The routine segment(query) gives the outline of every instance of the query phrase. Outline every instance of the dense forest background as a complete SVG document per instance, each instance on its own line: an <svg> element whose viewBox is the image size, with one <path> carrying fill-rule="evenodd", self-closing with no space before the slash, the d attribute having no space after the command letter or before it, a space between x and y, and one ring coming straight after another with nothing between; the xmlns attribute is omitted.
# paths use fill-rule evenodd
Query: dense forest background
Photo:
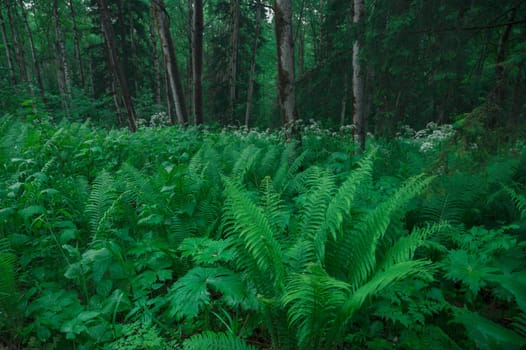
<svg viewBox="0 0 526 350"><path fill-rule="evenodd" d="M526 347L526 4L525 0L69 0L4 0L0 1L0 335L0 350L39 349L164 350L445 349L520 350Z"/></svg>
<svg viewBox="0 0 526 350"><path fill-rule="evenodd" d="M526 30L525 26L526 6L523 1L398 1L305 0L290 2L290 21L274 21L274 4L265 0L153 1L128 0L102 1L89 0L47 1L3 0L1 10L2 46L0 64L1 107L5 112L16 113L30 107L36 114L81 121L88 119L112 127L148 123L161 112L173 123L276 127L289 120L280 114L278 91L278 57L285 54L276 49L276 32L290 24L293 65L291 88L295 95L295 118L314 120L324 126L333 128L353 124L380 135L394 134L402 124L420 129L429 122L452 123L469 116L484 128L511 127L524 120L526 87ZM111 23L109 36L103 24Z"/></svg>

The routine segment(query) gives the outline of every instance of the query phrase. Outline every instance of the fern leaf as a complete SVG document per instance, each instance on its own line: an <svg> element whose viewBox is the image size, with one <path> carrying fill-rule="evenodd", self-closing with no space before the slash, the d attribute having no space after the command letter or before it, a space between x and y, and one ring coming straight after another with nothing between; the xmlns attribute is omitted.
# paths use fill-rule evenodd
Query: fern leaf
<svg viewBox="0 0 526 350"><path fill-rule="evenodd" d="M362 285L357 289L353 286L354 291L350 297L346 299L339 308L333 324L327 336L328 344L339 342L341 333L345 328L347 323L360 308L367 299L373 297L392 284L398 281L420 273L425 272L430 262L428 261L417 260L402 262L391 266L385 270L378 272L367 282Z"/></svg>
<svg viewBox="0 0 526 350"><path fill-rule="evenodd" d="M359 163L359 167L351 173L345 182L341 185L336 194L331 200L328 206L326 214L326 225L333 238L336 239L336 233L341 231L341 226L345 214L349 213L358 186L371 174L373 165L373 159L378 149L372 149Z"/></svg>
<svg viewBox="0 0 526 350"><path fill-rule="evenodd" d="M217 333L208 331L193 336L184 341L183 346L183 350L201 350L205 349L210 350L257 350L257 348L244 342L244 341L231 334L223 333Z"/></svg>
<svg viewBox="0 0 526 350"><path fill-rule="evenodd" d="M470 337L477 346L478 349L488 350L495 349L523 349L526 344L526 339L518 334L477 314L464 309L455 308L455 314L453 322L461 324L466 328L468 336Z"/></svg>
<svg viewBox="0 0 526 350"><path fill-rule="evenodd" d="M0 239L0 312L4 312L9 315L15 312L17 294L15 282L16 273L15 269L16 255L10 252L10 245L8 239Z"/></svg>
<svg viewBox="0 0 526 350"><path fill-rule="evenodd" d="M282 283L285 270L283 260L280 244L276 239L270 223L261 208L254 203L238 184L227 178L224 178L225 188L225 215L232 225L232 232L236 235L238 240L242 246L248 252L251 262L244 261L245 266L254 263L260 273L270 280L272 285L280 289L282 288L278 286Z"/></svg>
<svg viewBox="0 0 526 350"><path fill-rule="evenodd" d="M315 266L311 266L306 273L292 275L286 287L286 292L283 298L283 302L288 308L288 316L289 322L292 326L297 328L298 344L299 348L304 349L319 349L324 341L324 333L333 323L338 310L348 297L350 290L349 286L345 283L332 278L325 273L320 267Z"/></svg>
<svg viewBox="0 0 526 350"><path fill-rule="evenodd" d="M92 232L95 237L106 227L111 211L119 197L115 189L115 183L110 174L105 171L103 171L94 181L85 211L88 217Z"/></svg>
<svg viewBox="0 0 526 350"><path fill-rule="evenodd" d="M250 145L244 149L235 163L232 172L231 176L235 178L242 179L245 175L253 166L261 150L254 145Z"/></svg>
<svg viewBox="0 0 526 350"><path fill-rule="evenodd" d="M369 214L359 226L356 231L349 236L353 238L353 247L347 265L349 267L348 276L348 281L354 286L358 286L367 280L376 267L376 250L379 242L383 237L389 225L398 215L403 213L406 205L429 184L432 178L423 178L420 176L409 180L392 196L385 202L381 204Z"/></svg>
<svg viewBox="0 0 526 350"><path fill-rule="evenodd" d="M416 249L424 244L427 237L442 229L444 225L436 224L434 225L416 229L408 236L402 237L389 248L383 257L383 260L378 269L383 270L395 264L412 260Z"/></svg>
<svg viewBox="0 0 526 350"><path fill-rule="evenodd" d="M514 203L519 211L521 218L522 219L526 219L526 196L523 196L513 189L509 187L505 187L505 190L512 199Z"/></svg>

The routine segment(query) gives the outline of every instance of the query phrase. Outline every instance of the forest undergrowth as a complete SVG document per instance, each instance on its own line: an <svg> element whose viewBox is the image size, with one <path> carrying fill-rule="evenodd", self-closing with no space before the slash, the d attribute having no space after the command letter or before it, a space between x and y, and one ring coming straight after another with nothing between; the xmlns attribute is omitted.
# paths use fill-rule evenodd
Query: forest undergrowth
<svg viewBox="0 0 526 350"><path fill-rule="evenodd" d="M5 115L0 122L0 349L499 349L522 349L526 343L526 149L520 140L489 147L457 127L430 124L423 130L402 129L398 138L388 142L370 137L365 155L356 155L351 133L325 131L314 124L303 127L302 142L285 142L285 133L238 129L210 130L205 128L157 127L142 128L136 133L96 128L88 124L54 124L45 120L24 121Z"/></svg>

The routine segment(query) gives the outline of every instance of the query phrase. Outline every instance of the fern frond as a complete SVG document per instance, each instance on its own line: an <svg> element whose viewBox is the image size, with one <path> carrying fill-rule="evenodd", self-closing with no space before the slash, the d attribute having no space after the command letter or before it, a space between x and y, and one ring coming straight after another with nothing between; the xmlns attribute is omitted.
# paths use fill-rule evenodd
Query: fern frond
<svg viewBox="0 0 526 350"><path fill-rule="evenodd" d="M115 188L115 184L114 180L108 172L103 171L94 181L90 195L85 209L94 238L97 236L99 232L106 228L111 211L115 208L115 203L119 200L119 196Z"/></svg>
<svg viewBox="0 0 526 350"><path fill-rule="evenodd" d="M223 333L219 333L207 331L193 336L185 340L183 344L183 350L201 350L205 349L210 350L257 350L257 348L248 344L242 340L231 334Z"/></svg>
<svg viewBox="0 0 526 350"><path fill-rule="evenodd" d="M348 280L351 285L356 286L360 286L363 282L367 280L376 267L376 250L379 242L383 237L392 220L404 212L406 205L430 183L433 178L422 178L422 175L408 180L400 189L385 202L381 204L371 212L359 226L355 232L351 232L349 235L353 243L353 247L346 265L348 268Z"/></svg>
<svg viewBox="0 0 526 350"><path fill-rule="evenodd" d="M264 276L271 281L271 285L279 289L282 282L285 271L281 249L279 242L277 241L269 221L261 208L254 203L243 189L241 189L239 184L228 178L224 178L225 188L225 216L232 226L231 234L235 234L240 245L248 254L250 261L242 261L241 264L246 265L255 265L260 275Z"/></svg>
<svg viewBox="0 0 526 350"><path fill-rule="evenodd" d="M372 149L365 157L360 160L358 169L352 171L346 181L341 185L336 194L331 200L328 206L326 214L326 225L333 239L336 239L337 232L341 232L341 226L345 215L349 213L358 186L371 174L373 166L373 159L378 149Z"/></svg>
<svg viewBox="0 0 526 350"><path fill-rule="evenodd" d="M398 281L420 273L425 272L430 262L421 260L403 262L393 265L382 271L378 272L367 282L357 288L353 286L354 291L337 310L338 312L327 336L328 344L337 343L340 341L342 332L345 328L347 323L361 307L367 299L373 297L392 284Z"/></svg>
<svg viewBox="0 0 526 350"><path fill-rule="evenodd" d="M17 295L15 280L16 276L15 266L16 262L16 255L11 252L9 241L6 239L0 239L0 313L4 312L10 316L15 310Z"/></svg>
<svg viewBox="0 0 526 350"><path fill-rule="evenodd" d="M275 192L271 178L268 176L264 177L260 186L261 190L260 205L271 226L273 231L277 234L281 234L288 222L289 216L284 206L279 194Z"/></svg>
<svg viewBox="0 0 526 350"><path fill-rule="evenodd" d="M435 224L421 228L417 228L408 236L401 237L388 249L383 257L382 261L379 265L379 270L384 270L395 264L412 260L416 249L424 244L426 239L432 234L441 230L444 226L440 224Z"/></svg>
<svg viewBox="0 0 526 350"><path fill-rule="evenodd" d="M242 179L245 175L253 166L261 150L254 145L251 144L246 147L241 153L239 157L235 163L232 170L231 176L234 178Z"/></svg>
<svg viewBox="0 0 526 350"><path fill-rule="evenodd" d="M330 277L319 266L311 266L306 273L292 275L286 286L286 291L283 297L283 302L288 308L288 316L289 322L293 327L297 328L298 344L299 348L304 349L320 349L324 341L324 333L333 323L339 307L344 304L349 295L350 289L346 283L337 280Z"/></svg>
<svg viewBox="0 0 526 350"><path fill-rule="evenodd" d="M516 191L510 187L505 187L504 189L506 192L512 199L514 203L519 211L521 219L526 219L526 196L524 196L520 194Z"/></svg>
<svg viewBox="0 0 526 350"><path fill-rule="evenodd" d="M315 257L318 262L323 263L325 254L325 245L327 237L327 233L325 228L327 208L335 189L334 177L323 173L316 180L312 180L312 186L305 196L303 206L300 213L301 217L298 229L299 238L306 240L311 243L309 256ZM309 261L314 263L314 260Z"/></svg>

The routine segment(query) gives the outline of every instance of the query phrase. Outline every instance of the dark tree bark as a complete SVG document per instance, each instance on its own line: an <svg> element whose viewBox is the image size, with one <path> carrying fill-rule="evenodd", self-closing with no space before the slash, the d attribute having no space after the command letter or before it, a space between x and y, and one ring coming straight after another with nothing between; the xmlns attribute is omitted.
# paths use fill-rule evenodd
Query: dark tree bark
<svg viewBox="0 0 526 350"><path fill-rule="evenodd" d="M506 78L506 71L504 62L505 62L507 54L507 50L511 33L517 10L516 8L512 8L509 14L509 24L505 26L500 39L495 63L495 85L489 97L490 106L489 127L492 128L496 127L499 123L498 114L501 114L501 108L503 107L504 99L504 94Z"/></svg>
<svg viewBox="0 0 526 350"><path fill-rule="evenodd" d="M353 68L353 109L354 107L353 116L353 123L355 127L355 135L360 147L356 150L359 153L365 150L366 133L365 126L366 121L365 110L365 96L364 89L365 83L363 71L363 68L360 61L360 51L362 43L361 34L358 34L358 36L355 40L353 46L352 64ZM360 24L364 16L364 0L354 0L354 9L353 22L356 26Z"/></svg>
<svg viewBox="0 0 526 350"><path fill-rule="evenodd" d="M124 106L125 106L129 130L133 132L137 131L136 120L136 116L131 96L122 66L117 53L117 44L115 34L113 29L109 12L106 0L97 0L99 9L102 27L108 50L111 69L118 82L121 95Z"/></svg>
<svg viewBox="0 0 526 350"><path fill-rule="evenodd" d="M231 29L230 48L231 50L230 55L230 59L229 66L230 64L229 87L229 104L230 122L234 122L236 104L237 88L237 77L238 57L239 35L239 28L240 6L240 0L230 0L231 12Z"/></svg>
<svg viewBox="0 0 526 350"><path fill-rule="evenodd" d="M68 115L69 115L69 108L71 97L71 88L69 80L69 73L65 51L65 45L60 20L58 0L53 0L53 14L55 34L55 53L57 64L57 79L60 93L62 97L63 105Z"/></svg>
<svg viewBox="0 0 526 350"><path fill-rule="evenodd" d="M278 60L278 93L280 109L284 124L292 124L296 119L297 114L295 92L294 59L294 52L292 39L292 5L291 0L275 0L274 6L275 18L275 26Z"/></svg>
<svg viewBox="0 0 526 350"><path fill-rule="evenodd" d="M22 15L24 24L27 34L30 46L31 54L32 59L38 88L39 88L39 92L43 103L46 104L46 98L43 84L41 76L40 64L37 57L36 49L34 43L32 31L29 24L27 17L27 12L24 5L23 1L19 0L18 2Z"/></svg>
<svg viewBox="0 0 526 350"><path fill-rule="evenodd" d="M7 32L3 15L1 9L0 12L0 26L2 34L2 37L4 44L10 75L11 80L14 86L17 84L17 78L11 52L11 46Z"/></svg>
<svg viewBox="0 0 526 350"><path fill-rule="evenodd" d="M20 79L24 82L27 82L27 78L25 56L24 48L20 41L17 23L15 23L14 18L12 11L12 6L8 3L7 10L7 15L12 35L12 40L14 51L15 61L17 65Z"/></svg>
<svg viewBox="0 0 526 350"><path fill-rule="evenodd" d="M255 78L256 61L257 55L257 50L259 43L259 39L261 23L262 11L262 5L260 0L256 0L256 26L255 30L254 43L252 48L251 63L250 73L248 86L246 106L245 117L245 126L248 127L249 126L252 104L254 88Z"/></svg>
<svg viewBox="0 0 526 350"><path fill-rule="evenodd" d="M71 17L73 33L74 37L74 50L75 56L77 60L79 68L79 74L81 86L84 87L85 85L85 81L84 66L81 53L80 46L81 39L79 30L78 30L75 10L73 0L69 0L70 17Z"/></svg>
<svg viewBox="0 0 526 350"><path fill-rule="evenodd" d="M193 88L192 101L193 99L193 109L196 126L197 125L203 124L203 114L202 91L202 75L203 53L203 33L204 27L203 4L203 0L194 0L194 4L192 14L192 66Z"/></svg>
<svg viewBox="0 0 526 350"><path fill-rule="evenodd" d="M159 34L169 82L170 88L176 111L177 121L180 124L186 124L188 120L186 106L177 61L169 26L168 17L165 5L164 0L152 0L151 4L154 8L154 12L157 20Z"/></svg>
<svg viewBox="0 0 526 350"><path fill-rule="evenodd" d="M155 21L155 17L153 14L153 8L151 8L150 13L150 24L149 28L150 32L150 38L152 49L153 74L152 81L153 88L154 92L155 100L158 105L161 105L161 84L160 63L157 42L156 30L155 29L157 25Z"/></svg>

